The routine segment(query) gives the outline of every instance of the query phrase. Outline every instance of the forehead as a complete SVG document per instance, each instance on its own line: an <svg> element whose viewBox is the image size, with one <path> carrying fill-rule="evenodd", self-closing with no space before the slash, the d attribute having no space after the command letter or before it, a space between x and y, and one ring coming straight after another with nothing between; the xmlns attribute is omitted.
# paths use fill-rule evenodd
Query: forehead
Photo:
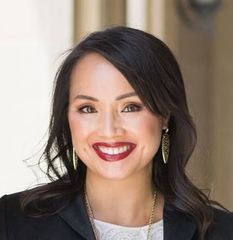
<svg viewBox="0 0 233 240"><path fill-rule="evenodd" d="M101 55L96 53L90 53L85 56L77 63L72 72L71 77L71 84L70 93L77 92L82 94L87 93L91 91L93 95L94 94L106 94L110 93L115 95L134 91L130 84L121 72L117 68Z"/></svg>

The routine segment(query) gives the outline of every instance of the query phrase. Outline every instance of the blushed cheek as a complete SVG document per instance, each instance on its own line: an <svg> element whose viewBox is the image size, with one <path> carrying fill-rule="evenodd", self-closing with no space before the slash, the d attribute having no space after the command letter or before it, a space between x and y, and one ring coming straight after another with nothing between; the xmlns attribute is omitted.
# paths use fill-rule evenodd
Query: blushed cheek
<svg viewBox="0 0 233 240"><path fill-rule="evenodd" d="M160 145L162 130L163 125L162 124L162 120L159 118L154 117L149 116L151 117L147 117L140 119L137 126L140 132L141 132L140 136L142 141L146 144L150 143L150 145L156 145L156 146Z"/></svg>
<svg viewBox="0 0 233 240"><path fill-rule="evenodd" d="M88 137L93 130L93 123L90 123L90 121L86 121L83 119L81 119L77 116L71 114L69 117L69 124L72 137L73 142L77 144L78 144L81 142L82 142L86 141Z"/></svg>
<svg viewBox="0 0 233 240"><path fill-rule="evenodd" d="M152 135L156 135L157 133L161 133L162 129L162 119L158 117L156 117L150 114L146 114L142 116L137 118L137 117L132 119L128 121L128 125L130 128L134 128L135 130L140 131L143 136L143 133L146 135L148 134ZM141 132L142 130L143 132Z"/></svg>

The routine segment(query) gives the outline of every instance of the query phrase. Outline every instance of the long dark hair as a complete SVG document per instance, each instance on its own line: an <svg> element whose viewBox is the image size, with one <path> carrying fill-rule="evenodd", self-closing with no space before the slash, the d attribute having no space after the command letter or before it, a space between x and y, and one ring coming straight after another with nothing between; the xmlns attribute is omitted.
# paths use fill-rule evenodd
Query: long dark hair
<svg viewBox="0 0 233 240"><path fill-rule="evenodd" d="M115 66L125 77L143 102L151 112L169 119L170 151L168 163L165 165L162 160L161 147L154 157L153 180L156 186L163 194L166 202L172 205L177 209L192 216L195 220L198 226L200 238L201 240L214 219L210 208L211 202L199 189L194 186L188 178L185 172L185 168L196 143L196 130L188 109L184 85L181 72L176 60L167 46L160 40L152 35L142 31L126 27L116 27L93 33L88 36L75 47L71 51L61 66L56 76L48 141L44 151L43 156L47 163L47 174L51 181L51 183L33 189L25 193L22 197L22 204L24 211L33 202L38 202L61 196L70 198L83 188L85 177L86 169L85 165L81 162L76 172L72 163L72 144L67 112L69 101L70 77L74 67L82 57L89 53L95 52L100 54ZM40 216L48 213L47 210L36 213ZM59 167L59 161L63 167L64 171L62 172Z"/></svg>

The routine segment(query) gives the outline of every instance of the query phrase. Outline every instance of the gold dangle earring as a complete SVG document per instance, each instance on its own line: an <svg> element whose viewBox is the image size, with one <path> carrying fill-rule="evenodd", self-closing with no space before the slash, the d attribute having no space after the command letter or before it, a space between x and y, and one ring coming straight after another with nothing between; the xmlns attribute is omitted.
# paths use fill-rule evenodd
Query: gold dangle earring
<svg viewBox="0 0 233 240"><path fill-rule="evenodd" d="M162 137L162 155L164 163L165 164L167 164L169 156L170 145L170 141L168 133L169 129L167 128L163 134Z"/></svg>
<svg viewBox="0 0 233 240"><path fill-rule="evenodd" d="M77 170L78 164L78 159L77 155L75 151L75 149L73 146L73 154L72 158L74 170Z"/></svg>

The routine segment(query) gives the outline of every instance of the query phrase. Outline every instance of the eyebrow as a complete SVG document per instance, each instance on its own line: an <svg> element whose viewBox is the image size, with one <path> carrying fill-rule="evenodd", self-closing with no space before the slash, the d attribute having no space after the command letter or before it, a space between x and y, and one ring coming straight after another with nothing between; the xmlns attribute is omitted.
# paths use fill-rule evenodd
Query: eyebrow
<svg viewBox="0 0 233 240"><path fill-rule="evenodd" d="M93 101L97 102L98 100L99 99L90 96L84 95L78 95L73 99L84 99ZM131 92L129 93L123 94L118 96L116 99L118 101L123 99L126 98L134 96L138 96L137 95L135 92Z"/></svg>

